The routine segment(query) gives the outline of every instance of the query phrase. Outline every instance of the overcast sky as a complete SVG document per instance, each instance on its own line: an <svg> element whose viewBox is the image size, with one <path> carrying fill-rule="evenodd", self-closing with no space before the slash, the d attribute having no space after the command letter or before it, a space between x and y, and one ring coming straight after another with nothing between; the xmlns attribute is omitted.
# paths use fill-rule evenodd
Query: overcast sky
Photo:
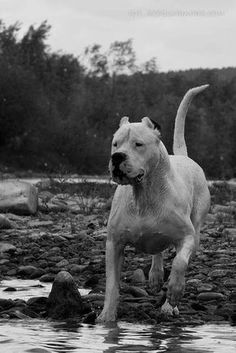
<svg viewBox="0 0 236 353"><path fill-rule="evenodd" d="M116 0L0 0L0 18L8 25L18 21L22 23L22 30L25 31L32 24L38 25L46 19L52 27L48 43L53 50L61 50L66 53L72 53L76 56L80 54L86 46L96 43L101 44L106 50L111 43L116 40L126 40L133 37L134 45L137 56L138 62L143 62L153 57L157 57L158 65L161 71L195 68L218 68L230 66L236 66L236 47L235 43L236 27L236 0L230 0Z"/></svg>

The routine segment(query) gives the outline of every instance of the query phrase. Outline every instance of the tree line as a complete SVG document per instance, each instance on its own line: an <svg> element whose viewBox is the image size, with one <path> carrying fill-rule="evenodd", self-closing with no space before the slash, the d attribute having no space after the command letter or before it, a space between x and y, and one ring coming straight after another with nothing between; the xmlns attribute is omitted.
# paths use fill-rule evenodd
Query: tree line
<svg viewBox="0 0 236 353"><path fill-rule="evenodd" d="M31 26L21 38L19 38L20 24L7 26L0 20L0 167L7 166L17 169L29 169L48 173L57 172L75 172L86 174L106 174L110 150L110 143L114 132L118 127L120 118L125 115L129 116L131 121L138 121L144 116L148 116L159 123L162 129L162 138L169 152L172 153L172 141L175 115L180 102L185 92L193 86L209 83L210 87L195 99L191 104L186 122L186 140L190 157L200 163L209 178L229 178L235 176L236 135L236 68L214 69L200 69L163 73L158 71L158 61L154 58L138 66L131 39L122 42L114 41L106 52L99 44L89 45L79 57L61 52L53 52L46 43L50 32L50 25L45 21L37 27Z"/></svg>

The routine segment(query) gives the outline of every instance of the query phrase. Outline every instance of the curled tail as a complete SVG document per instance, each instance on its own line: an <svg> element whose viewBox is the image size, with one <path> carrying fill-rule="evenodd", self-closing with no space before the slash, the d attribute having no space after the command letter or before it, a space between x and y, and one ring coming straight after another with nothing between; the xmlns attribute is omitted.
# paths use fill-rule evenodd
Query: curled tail
<svg viewBox="0 0 236 353"><path fill-rule="evenodd" d="M206 89L209 85L208 84L197 87L195 87L187 91L180 104L177 113L175 121L174 136L173 147L173 151L175 155L183 155L187 156L187 149L184 136L185 124L185 120L189 106L194 96Z"/></svg>

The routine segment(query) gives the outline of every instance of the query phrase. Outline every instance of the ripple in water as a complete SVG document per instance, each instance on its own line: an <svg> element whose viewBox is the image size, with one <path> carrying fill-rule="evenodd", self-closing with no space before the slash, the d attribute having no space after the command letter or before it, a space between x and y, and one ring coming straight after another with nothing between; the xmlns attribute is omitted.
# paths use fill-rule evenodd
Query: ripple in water
<svg viewBox="0 0 236 353"><path fill-rule="evenodd" d="M236 328L228 324L222 325L206 325L190 328L167 326L134 325L132 324L121 322L110 327L106 327L102 325L87 325L74 322L51 322L43 320L0 320L0 352L9 353L62 353L73 352L92 353L139 352L158 352L191 353L209 352L216 353L235 353L236 349Z"/></svg>
<svg viewBox="0 0 236 353"><path fill-rule="evenodd" d="M167 325L159 325L155 326L147 325L131 324L123 322L108 327L101 325L90 325L80 324L76 321L58 322L34 319L24 320L10 320L0 319L0 353L66 353L71 352L92 353L161 352L184 353L236 353L236 327L231 326L227 323L218 325L205 325L194 327L178 327ZM51 284L41 284L37 281L22 280L16 279L14 280L2 281L0 285L0 297L11 298L20 298L26 300L34 296L48 295L51 288ZM16 288L16 292L3 292L8 285ZM81 295L86 294L87 291L81 291Z"/></svg>

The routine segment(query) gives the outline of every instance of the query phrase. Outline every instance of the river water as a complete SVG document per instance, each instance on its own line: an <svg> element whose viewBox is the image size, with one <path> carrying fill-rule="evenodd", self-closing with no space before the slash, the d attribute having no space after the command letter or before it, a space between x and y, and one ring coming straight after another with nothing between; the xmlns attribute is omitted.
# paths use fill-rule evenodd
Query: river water
<svg viewBox="0 0 236 353"><path fill-rule="evenodd" d="M65 353L69 352L74 353L78 352L87 353L143 352L163 352L186 353L200 352L225 353L236 353L236 327L225 323L219 325L215 324L210 324L192 327L191 326L181 327L166 324L150 325L143 325L120 322L108 327L100 324L94 325L81 324L75 321L62 322L39 319L13 320L0 319L0 353ZM34 280L5 280L0 283L0 298L20 298L26 300L34 296L47 296L51 288L51 284L47 284ZM14 292L5 292L4 289L10 286L18 290ZM81 290L83 296L87 291Z"/></svg>

